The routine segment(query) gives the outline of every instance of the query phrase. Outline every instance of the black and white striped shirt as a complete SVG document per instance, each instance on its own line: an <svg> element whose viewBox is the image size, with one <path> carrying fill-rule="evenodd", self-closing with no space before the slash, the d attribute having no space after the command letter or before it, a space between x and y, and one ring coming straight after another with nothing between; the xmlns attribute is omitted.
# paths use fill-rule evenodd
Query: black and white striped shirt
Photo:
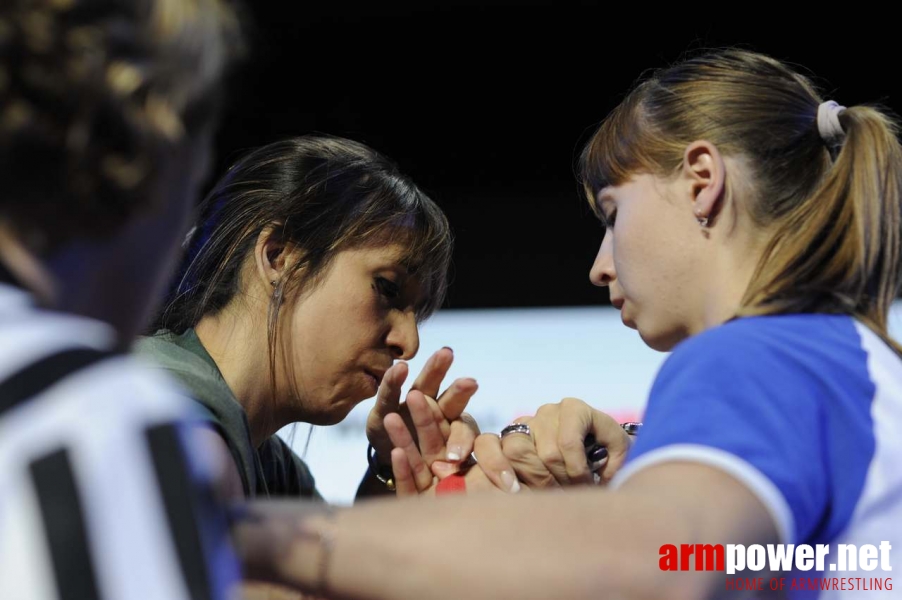
<svg viewBox="0 0 902 600"><path fill-rule="evenodd" d="M126 355L111 353L116 343L115 331L101 322L39 309L23 290L0 282L0 597L4 600L59 599L201 599L225 597L239 575L227 538L225 524L209 492L211 476L217 465L205 462L209 457L197 447L186 453L187 444L198 443L184 424L190 416L191 403L167 378ZM89 363L46 387L53 378L46 358L61 353ZM27 390L45 388L32 395Z"/></svg>

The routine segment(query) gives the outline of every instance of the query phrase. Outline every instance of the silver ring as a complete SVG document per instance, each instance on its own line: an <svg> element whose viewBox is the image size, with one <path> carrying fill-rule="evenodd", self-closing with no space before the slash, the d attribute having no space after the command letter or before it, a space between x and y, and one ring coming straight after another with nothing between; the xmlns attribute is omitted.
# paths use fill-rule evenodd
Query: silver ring
<svg viewBox="0 0 902 600"><path fill-rule="evenodd" d="M626 422L621 424L622 429L629 435L637 435L640 431L644 423L638 422Z"/></svg>
<svg viewBox="0 0 902 600"><path fill-rule="evenodd" d="M510 425L509 425L502 429L500 434L500 438L503 439L505 436L516 433L524 434L531 437L531 432L529 426L524 423L515 423Z"/></svg>

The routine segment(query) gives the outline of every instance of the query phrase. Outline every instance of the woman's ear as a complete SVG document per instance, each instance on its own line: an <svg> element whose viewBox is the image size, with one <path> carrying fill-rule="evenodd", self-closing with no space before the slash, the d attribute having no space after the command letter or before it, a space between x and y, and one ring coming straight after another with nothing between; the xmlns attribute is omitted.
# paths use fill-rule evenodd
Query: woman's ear
<svg viewBox="0 0 902 600"><path fill-rule="evenodd" d="M682 168L682 174L688 185L688 190L692 205L692 210L696 218L700 220L713 218L720 209L719 203L723 197L725 186L726 173L724 160L717 147L708 141L701 140L690 143L685 150Z"/></svg>
<svg viewBox="0 0 902 600"><path fill-rule="evenodd" d="M273 224L262 229L257 238L254 248L254 257L255 271L260 282L268 289L278 285L285 275L287 251L286 246L281 237L279 224Z"/></svg>

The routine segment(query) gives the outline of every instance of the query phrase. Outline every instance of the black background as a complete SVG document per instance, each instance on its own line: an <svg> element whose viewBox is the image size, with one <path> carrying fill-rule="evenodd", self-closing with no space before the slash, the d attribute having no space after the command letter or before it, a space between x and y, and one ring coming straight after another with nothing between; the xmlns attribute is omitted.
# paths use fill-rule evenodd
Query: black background
<svg viewBox="0 0 902 600"><path fill-rule="evenodd" d="M452 286L447 304L451 308L584 305L606 303L607 293L588 284L588 271L603 233L582 198L574 178L574 157L597 124L645 70L665 66L695 49L737 44L802 66L816 74L830 97L845 105L879 101L899 113L899 31L895 20L875 9L843 3L831 11L825 3L803 8L721 3L671 5L666 11L647 3L473 2L274 2L259 0L245 4L251 53L232 83L228 107L218 139L217 174L248 148L292 135L321 132L357 139L392 157L447 212L456 236Z"/></svg>

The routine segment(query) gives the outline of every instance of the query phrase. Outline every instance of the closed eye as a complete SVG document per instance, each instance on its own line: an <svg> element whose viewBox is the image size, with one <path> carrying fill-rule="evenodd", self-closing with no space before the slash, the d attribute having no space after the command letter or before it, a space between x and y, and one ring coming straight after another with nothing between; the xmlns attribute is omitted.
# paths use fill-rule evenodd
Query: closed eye
<svg viewBox="0 0 902 600"><path fill-rule="evenodd" d="M399 285L383 277L378 277L375 279L377 291L388 300L393 301L399 298L401 290Z"/></svg>

